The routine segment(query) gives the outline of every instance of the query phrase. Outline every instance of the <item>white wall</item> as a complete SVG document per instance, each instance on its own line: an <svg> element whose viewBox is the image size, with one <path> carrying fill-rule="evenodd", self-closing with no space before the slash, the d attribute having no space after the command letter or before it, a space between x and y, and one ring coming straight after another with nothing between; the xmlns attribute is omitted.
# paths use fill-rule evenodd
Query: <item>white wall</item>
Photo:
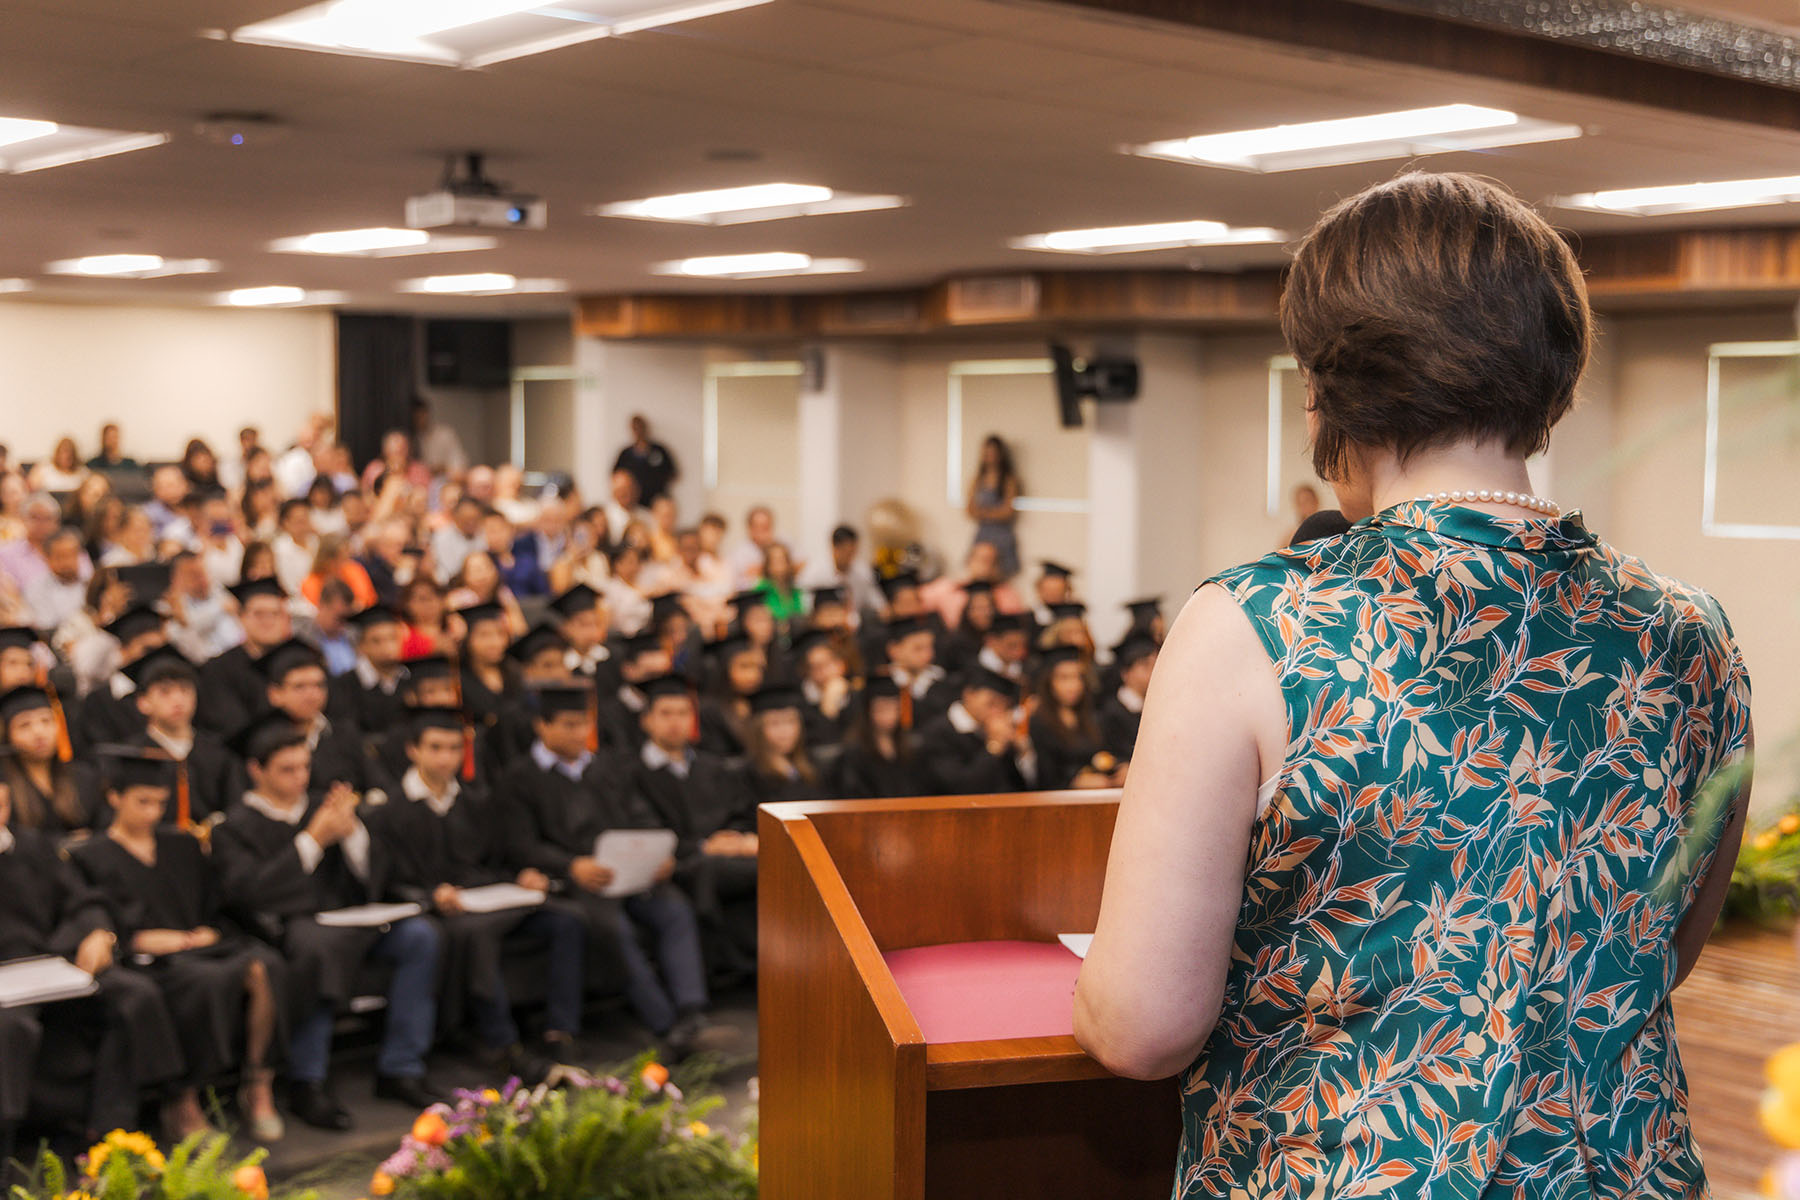
<svg viewBox="0 0 1800 1200"><path fill-rule="evenodd" d="M99 426L111 419L123 425L127 452L142 460L177 459L189 437L202 436L222 455L235 453L240 426L257 424L267 446L286 445L310 412L335 410L335 334L332 314L322 310L271 311L72 305L7 300L0 305L0 437L20 461L42 458L62 434L74 435L84 458L96 452Z"/></svg>

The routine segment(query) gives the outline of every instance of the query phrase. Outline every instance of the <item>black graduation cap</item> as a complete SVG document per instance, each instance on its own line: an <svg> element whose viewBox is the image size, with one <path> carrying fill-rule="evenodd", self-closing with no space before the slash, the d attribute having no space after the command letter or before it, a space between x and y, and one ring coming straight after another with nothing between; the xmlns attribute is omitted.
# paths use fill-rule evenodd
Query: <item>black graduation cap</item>
<svg viewBox="0 0 1800 1200"><path fill-rule="evenodd" d="M728 664L730 660L738 654L753 648L754 644L747 634L739 630L717 640L707 643L704 647L705 653L721 664Z"/></svg>
<svg viewBox="0 0 1800 1200"><path fill-rule="evenodd" d="M401 616L392 609L382 604L377 603L364 608L353 614L349 619L361 632L366 633L374 627L386 624L403 624Z"/></svg>
<svg viewBox="0 0 1800 1200"><path fill-rule="evenodd" d="M305 667L318 667L323 669L325 665L322 654L313 645L299 638L291 638L273 647L257 659L255 664L270 684L281 684L292 671Z"/></svg>
<svg viewBox="0 0 1800 1200"><path fill-rule="evenodd" d="M751 713L756 714L787 709L800 710L805 702L800 690L790 687L775 686L761 688L750 696Z"/></svg>
<svg viewBox="0 0 1800 1200"><path fill-rule="evenodd" d="M1020 688L1018 682L984 667L974 667L963 677L962 686L964 690L979 689L996 692L1010 703L1016 704L1020 695Z"/></svg>
<svg viewBox="0 0 1800 1200"><path fill-rule="evenodd" d="M1071 601L1049 605L1049 610L1053 619L1057 621L1069 619L1080 619L1084 617L1087 610L1086 604L1078 601Z"/></svg>
<svg viewBox="0 0 1800 1200"><path fill-rule="evenodd" d="M890 644L920 632L931 632L932 628L928 620L920 615L891 620L885 624L886 639Z"/></svg>
<svg viewBox="0 0 1800 1200"><path fill-rule="evenodd" d="M864 690L865 699L898 698L901 692L898 683L887 670L871 672L868 676Z"/></svg>
<svg viewBox="0 0 1800 1200"><path fill-rule="evenodd" d="M681 675L672 673L656 677L646 681L639 685L647 700L652 702L659 698L678 696L686 697L691 695L691 687L689 681Z"/></svg>
<svg viewBox="0 0 1800 1200"><path fill-rule="evenodd" d="M1149 597L1126 602L1123 606L1131 613L1134 624L1147 624L1155 617L1160 615L1162 602L1161 597Z"/></svg>
<svg viewBox="0 0 1800 1200"><path fill-rule="evenodd" d="M817 645L832 645L836 641L833 631L826 629L809 629L793 639L792 647L796 657L802 659Z"/></svg>
<svg viewBox="0 0 1800 1200"><path fill-rule="evenodd" d="M685 596L677 591L656 596L652 602L652 623L659 625L671 617L678 615L687 616L687 611L684 605Z"/></svg>
<svg viewBox="0 0 1800 1200"><path fill-rule="evenodd" d="M260 596L267 596L287 600L287 594L278 581L271 576L258 579L242 582L228 589L241 606Z"/></svg>
<svg viewBox="0 0 1800 1200"><path fill-rule="evenodd" d="M119 744L95 746L94 754L99 758L104 786L110 791L123 791L135 787L150 787L171 788L174 782L174 762L167 752L158 747L147 747Z"/></svg>
<svg viewBox="0 0 1800 1200"><path fill-rule="evenodd" d="M140 691L165 681L178 681L197 686L198 674L196 665L173 646L165 645L152 649L122 669L127 676Z"/></svg>
<svg viewBox="0 0 1800 1200"><path fill-rule="evenodd" d="M0 651L11 649L20 649L31 650L33 646L41 640L36 630L23 626L0 627Z"/></svg>
<svg viewBox="0 0 1800 1200"><path fill-rule="evenodd" d="M405 660L402 664L407 672L406 681L409 685L428 680L454 678L458 677L458 667L446 656L440 654L423 656Z"/></svg>
<svg viewBox="0 0 1800 1200"><path fill-rule="evenodd" d="M170 589L171 567L168 563L150 562L123 566L114 569L117 579L128 587L134 604L149 604L161 597Z"/></svg>
<svg viewBox="0 0 1800 1200"><path fill-rule="evenodd" d="M532 707L537 717L547 720L558 714L568 712L587 712L595 702L595 692L591 685L584 683L556 683L536 686L531 690Z"/></svg>
<svg viewBox="0 0 1800 1200"><path fill-rule="evenodd" d="M1114 665L1122 670L1148 656L1158 652L1159 647L1155 640L1147 636L1134 634L1128 637L1113 648Z"/></svg>
<svg viewBox="0 0 1800 1200"><path fill-rule="evenodd" d="M19 715L38 709L48 709L53 707L52 697L46 689L33 684L28 684L10 690L0 695L0 727Z"/></svg>
<svg viewBox="0 0 1800 1200"><path fill-rule="evenodd" d="M439 729L463 735L466 731L466 719L461 710L455 708L430 706L409 706L407 710L409 721L409 740L415 742L426 729Z"/></svg>
<svg viewBox="0 0 1800 1200"><path fill-rule="evenodd" d="M991 580L971 580L963 585L964 596L973 596L979 594L993 594L994 587Z"/></svg>
<svg viewBox="0 0 1800 1200"><path fill-rule="evenodd" d="M1043 576L1048 577L1067 579L1075 573L1074 569L1052 560L1042 560L1041 564Z"/></svg>
<svg viewBox="0 0 1800 1200"><path fill-rule="evenodd" d="M507 612L499 603L480 603L456 610L456 615L460 616L465 623L466 627L472 630L478 623L489 621L505 621Z"/></svg>
<svg viewBox="0 0 1800 1200"><path fill-rule="evenodd" d="M277 710L255 718L231 737L229 744L238 755L248 761L263 763L273 754L288 747L305 743L307 735L303 729L283 713Z"/></svg>
<svg viewBox="0 0 1800 1200"><path fill-rule="evenodd" d="M507 655L520 663L528 662L546 649L555 648L560 651L568 649L568 643L556 629L548 624L539 623L509 645Z"/></svg>
<svg viewBox="0 0 1800 1200"><path fill-rule="evenodd" d="M820 607L837 606L847 606L847 594L843 587L834 585L815 588L812 592L812 606L815 611Z"/></svg>
<svg viewBox="0 0 1800 1200"><path fill-rule="evenodd" d="M767 594L760 590L752 589L738 592L729 598L728 604L738 610L740 617L747 610L767 603Z"/></svg>
<svg viewBox="0 0 1800 1200"><path fill-rule="evenodd" d="M1042 668L1046 673L1058 665L1069 662L1085 663L1086 654L1080 647L1068 646L1059 646L1046 651L1042 658Z"/></svg>
<svg viewBox="0 0 1800 1200"><path fill-rule="evenodd" d="M891 602L897 593L908 588L917 588L920 584L920 579L917 572L909 569L898 572L882 580L881 586L884 593Z"/></svg>
<svg viewBox="0 0 1800 1200"><path fill-rule="evenodd" d="M584 612L592 611L601 599L600 594L585 583L577 583L551 599L548 604L549 609L565 620L574 618Z"/></svg>
<svg viewBox="0 0 1800 1200"><path fill-rule="evenodd" d="M988 632L996 635L1017 632L1030 633L1030 619L1027 613L996 613Z"/></svg>
<svg viewBox="0 0 1800 1200"><path fill-rule="evenodd" d="M645 630L635 635L622 639L619 643L619 650L622 659L627 662L635 661L639 656L660 650L662 645L659 635L652 630Z"/></svg>
<svg viewBox="0 0 1800 1200"><path fill-rule="evenodd" d="M161 613L146 605L133 605L104 628L105 632L124 644L147 633L162 630L165 619Z"/></svg>

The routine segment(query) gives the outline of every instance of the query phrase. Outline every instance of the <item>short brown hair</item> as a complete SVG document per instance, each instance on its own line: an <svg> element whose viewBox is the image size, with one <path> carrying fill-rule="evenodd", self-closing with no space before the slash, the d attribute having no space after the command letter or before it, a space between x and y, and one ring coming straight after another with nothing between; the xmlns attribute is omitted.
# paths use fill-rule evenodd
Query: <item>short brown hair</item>
<svg viewBox="0 0 1800 1200"><path fill-rule="evenodd" d="M1533 209L1497 184L1465 174L1409 172L1341 202L1324 215L1299 245L1279 308L1283 334L1307 380L1318 423L1312 459L1321 478L1342 479L1352 445L1386 447L1404 459L1418 450L1467 438L1499 438L1515 453L1530 454L1545 448L1551 428L1569 410L1594 334L1582 273L1568 245Z"/></svg>

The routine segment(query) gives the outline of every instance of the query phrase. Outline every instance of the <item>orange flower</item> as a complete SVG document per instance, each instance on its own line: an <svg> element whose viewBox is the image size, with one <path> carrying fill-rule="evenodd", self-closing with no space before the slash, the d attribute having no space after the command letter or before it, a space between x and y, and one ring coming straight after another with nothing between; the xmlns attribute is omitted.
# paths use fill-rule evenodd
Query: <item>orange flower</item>
<svg viewBox="0 0 1800 1200"><path fill-rule="evenodd" d="M436 1147L444 1144L448 1137L448 1126L440 1114L428 1110L420 1115L415 1121L411 1132L414 1139L428 1146Z"/></svg>
<svg viewBox="0 0 1800 1200"><path fill-rule="evenodd" d="M641 1077L644 1084L649 1090L654 1091L660 1090L668 1081L670 1077L668 1069L659 1063L651 1062L643 1069Z"/></svg>
<svg viewBox="0 0 1800 1200"><path fill-rule="evenodd" d="M373 1175L370 1185L371 1196L384 1197L391 1195L395 1190L396 1182L392 1176L382 1171L378 1171Z"/></svg>
<svg viewBox="0 0 1800 1200"><path fill-rule="evenodd" d="M245 1165L235 1171L232 1178L233 1185L242 1193L254 1200L269 1200L269 1186L264 1172L258 1165Z"/></svg>
<svg viewBox="0 0 1800 1200"><path fill-rule="evenodd" d="M1789 813L1780 818L1778 825L1779 832L1784 835L1790 835L1800 831L1800 814Z"/></svg>

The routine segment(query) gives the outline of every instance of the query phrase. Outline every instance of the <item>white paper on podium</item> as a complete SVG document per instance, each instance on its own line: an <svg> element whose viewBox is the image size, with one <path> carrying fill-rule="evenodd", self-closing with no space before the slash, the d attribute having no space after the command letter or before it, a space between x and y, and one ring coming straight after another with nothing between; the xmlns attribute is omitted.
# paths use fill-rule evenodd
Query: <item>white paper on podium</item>
<svg viewBox="0 0 1800 1200"><path fill-rule="evenodd" d="M315 918L321 926L339 928L373 928L398 922L421 914L424 909L417 903L377 903L350 907L318 913Z"/></svg>
<svg viewBox="0 0 1800 1200"><path fill-rule="evenodd" d="M677 836L672 830L609 830L601 834L595 844L594 857L600 865L611 869L614 879L602 892L604 897L619 898L639 894L653 886L658 868L672 856L677 844Z"/></svg>
<svg viewBox="0 0 1800 1200"><path fill-rule="evenodd" d="M546 899L543 892L508 883L498 883L479 887L459 889L458 895L464 910L470 913L489 913L542 905Z"/></svg>
<svg viewBox="0 0 1800 1200"><path fill-rule="evenodd" d="M1084 960L1090 948L1094 935L1090 934L1061 934L1058 938L1059 942L1079 958Z"/></svg>
<svg viewBox="0 0 1800 1200"><path fill-rule="evenodd" d="M48 1003L91 995L98 989L95 978L64 958L44 956L15 960L0 964L0 1009L42 1003Z"/></svg>

